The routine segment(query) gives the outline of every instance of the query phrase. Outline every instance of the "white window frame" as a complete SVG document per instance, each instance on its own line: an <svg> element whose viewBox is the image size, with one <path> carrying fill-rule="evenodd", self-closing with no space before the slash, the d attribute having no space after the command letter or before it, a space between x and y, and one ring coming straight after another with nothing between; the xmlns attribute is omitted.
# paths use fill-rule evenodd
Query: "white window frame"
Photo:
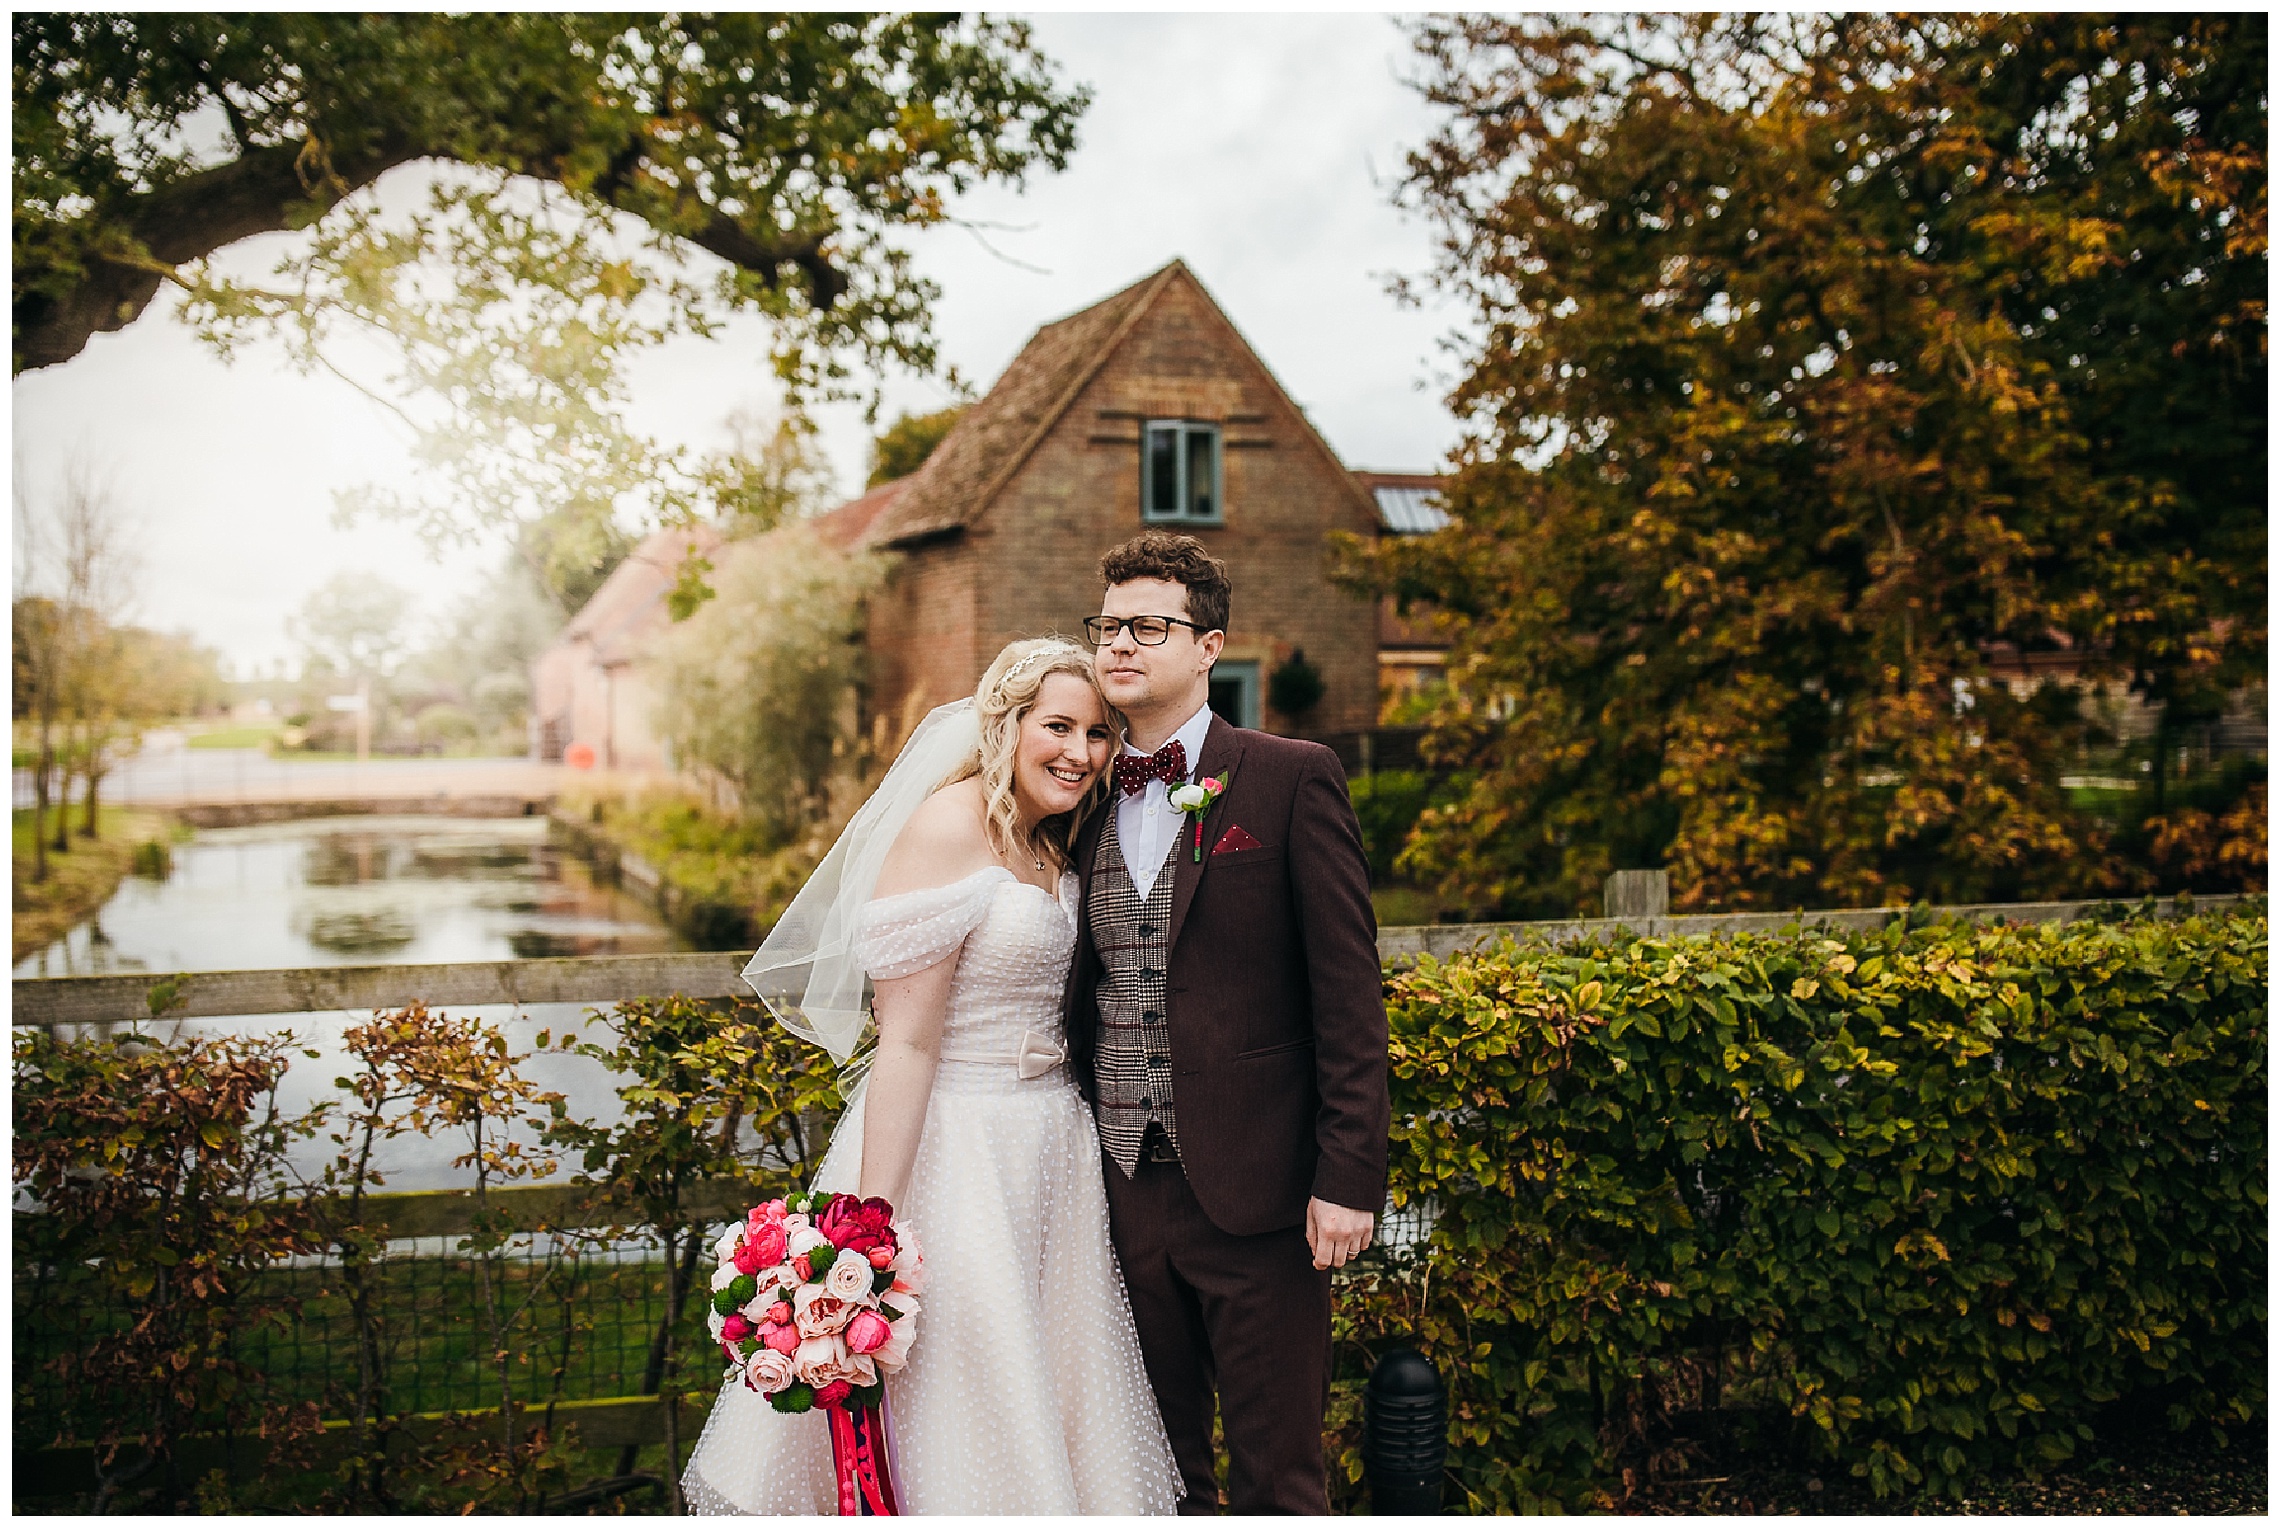
<svg viewBox="0 0 2280 1528"><path fill-rule="evenodd" d="M1142 424L1140 463L1142 517L1145 523L1167 525L1224 525L1224 442L1219 424L1179 419L1149 419ZM1170 432L1174 435L1175 511L1167 513L1154 509L1156 484L1153 477L1153 442L1158 432ZM1191 438L1200 435L1209 439L1211 482L1208 486L1210 513L1194 514L1195 485L1190 482Z"/></svg>

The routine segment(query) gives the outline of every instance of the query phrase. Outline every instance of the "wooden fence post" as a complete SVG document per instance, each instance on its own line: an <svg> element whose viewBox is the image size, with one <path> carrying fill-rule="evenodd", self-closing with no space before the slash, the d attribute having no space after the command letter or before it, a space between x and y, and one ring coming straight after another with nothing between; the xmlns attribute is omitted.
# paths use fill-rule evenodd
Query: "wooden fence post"
<svg viewBox="0 0 2280 1528"><path fill-rule="evenodd" d="M1616 871L1606 878L1603 889L1603 916L1612 919L1654 919L1668 916L1669 904L1667 869Z"/></svg>

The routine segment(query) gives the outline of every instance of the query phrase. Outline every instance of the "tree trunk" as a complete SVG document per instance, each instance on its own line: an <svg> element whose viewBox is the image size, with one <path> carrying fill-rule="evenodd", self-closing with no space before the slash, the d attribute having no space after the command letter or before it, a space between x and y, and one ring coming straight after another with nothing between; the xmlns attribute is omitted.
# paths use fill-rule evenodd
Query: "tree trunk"
<svg viewBox="0 0 2280 1528"><path fill-rule="evenodd" d="M56 769L56 791L53 833L50 840L52 851L59 853L69 853L68 808L69 783L73 773L71 766L67 732L65 749Z"/></svg>
<svg viewBox="0 0 2280 1528"><path fill-rule="evenodd" d="M48 876L46 833L46 820L53 769L52 747L47 723L43 717L39 727L39 742L34 764L34 822L33 827L34 867L32 879L35 884L43 884Z"/></svg>
<svg viewBox="0 0 2280 1528"><path fill-rule="evenodd" d="M89 840L99 839L98 822L98 794L103 772L94 767L94 761L91 754L89 768L86 776L87 784L83 824L81 828L81 836Z"/></svg>

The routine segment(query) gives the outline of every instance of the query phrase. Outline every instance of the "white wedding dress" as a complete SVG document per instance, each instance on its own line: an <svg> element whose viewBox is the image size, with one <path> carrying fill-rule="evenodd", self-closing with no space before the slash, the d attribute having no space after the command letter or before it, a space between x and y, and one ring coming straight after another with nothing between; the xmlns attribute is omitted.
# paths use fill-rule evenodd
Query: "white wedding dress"
<svg viewBox="0 0 2280 1528"><path fill-rule="evenodd" d="M1050 1063L1062 1044L1061 1003L1075 938L1076 877L1064 876L1058 897L993 866L949 885L871 901L863 911L856 952L874 979L913 974L957 953L941 1059L902 1215L916 1227L927 1266L918 1330L907 1367L888 1378L888 1409L906 1514L1157 1514L1173 1512L1181 1491L1111 1247L1095 1124L1064 1065ZM826 1418L818 1412L786 1417L734 1379L723 1386L683 1480L693 1513L832 1514L836 1497ZM854 1193L860 1173L863 1098L845 1114L814 1186Z"/></svg>

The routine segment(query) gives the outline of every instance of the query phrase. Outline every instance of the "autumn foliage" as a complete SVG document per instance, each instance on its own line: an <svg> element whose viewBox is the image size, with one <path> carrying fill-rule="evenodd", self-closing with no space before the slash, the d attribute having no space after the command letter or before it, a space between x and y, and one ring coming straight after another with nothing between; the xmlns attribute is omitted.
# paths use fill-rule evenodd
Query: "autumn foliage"
<svg viewBox="0 0 2280 1528"><path fill-rule="evenodd" d="M1411 159L1406 194L1444 233L1437 284L1469 308L1477 338L1451 400L1468 425L1449 492L1453 529L1355 556L1362 583L1444 611L1456 643L1429 749L1470 788L1424 815L1402 866L1475 911L1589 911L1609 870L1667 863L1677 907L1695 909L2013 900L2186 884L2148 849L2178 745L2261 672L2266 649L2264 17L1853 16L1435 20L1416 33L1441 130ZM2136 826L2082 810L2060 779L2113 738L2083 701L2099 689L2159 708ZM2201 857L2262 861L2261 815ZM2012 682L2054 656L2058 683ZM2214 821L2239 804L2231 800L2192 804Z"/></svg>

